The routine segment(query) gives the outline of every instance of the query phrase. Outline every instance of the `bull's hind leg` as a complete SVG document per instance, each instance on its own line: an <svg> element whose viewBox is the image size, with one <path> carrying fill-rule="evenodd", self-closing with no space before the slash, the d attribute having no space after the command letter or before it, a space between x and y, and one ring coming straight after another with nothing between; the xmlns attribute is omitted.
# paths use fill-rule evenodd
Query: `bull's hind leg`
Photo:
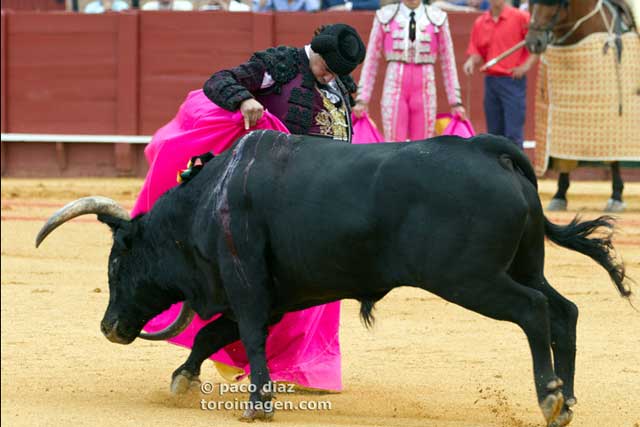
<svg viewBox="0 0 640 427"><path fill-rule="evenodd" d="M578 315L578 309L575 304L565 298L552 288L541 273L543 258L543 246L531 243L530 234L525 234L522 241L524 250L519 250L509 274L516 281L539 291L548 299L550 316L550 326L551 346L553 351L554 369L555 373L564 383L562 388L565 399L565 405L562 412L554 426L563 426L571 422L572 414L569 408L575 404L574 387L576 340L576 327Z"/></svg>
<svg viewBox="0 0 640 427"><path fill-rule="evenodd" d="M471 279L464 278L438 288L435 292L449 301L488 317L515 323L521 327L527 336L533 359L534 378L539 404L548 425L552 427L563 409L564 399L561 391L562 381L557 378L552 366L550 334L550 316L548 299L542 292L519 284L505 273L501 273L494 277L481 280L477 278Z"/></svg>
<svg viewBox="0 0 640 427"><path fill-rule="evenodd" d="M556 420L554 427L563 427L571 422L573 414L570 408L577 403L574 393L575 361L576 349L576 328L578 316L578 309L576 305L562 296L545 279L539 289L549 300L551 320L551 344L553 351L555 373L564 380L563 391L565 398L565 404L561 413Z"/></svg>
<svg viewBox="0 0 640 427"><path fill-rule="evenodd" d="M237 323L223 316L204 326L196 335L192 349L187 361L173 372L171 386L171 392L174 394L181 394L186 392L191 388L200 384L199 376L202 363L213 354L225 346L239 339L239 333Z"/></svg>

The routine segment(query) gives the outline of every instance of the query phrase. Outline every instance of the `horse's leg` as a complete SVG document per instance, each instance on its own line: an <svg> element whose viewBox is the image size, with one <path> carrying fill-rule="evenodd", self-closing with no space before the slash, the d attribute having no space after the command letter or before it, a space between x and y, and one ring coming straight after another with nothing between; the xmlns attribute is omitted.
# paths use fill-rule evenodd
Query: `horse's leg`
<svg viewBox="0 0 640 427"><path fill-rule="evenodd" d="M568 189L570 185L570 179L569 172L561 172L559 175L557 185L557 191L554 195L552 199L547 207L547 210L552 211L567 211L567 201L566 196Z"/></svg>
<svg viewBox="0 0 640 427"><path fill-rule="evenodd" d="M624 211L626 206L622 199L622 195L624 187L624 183L621 176L619 162L616 161L611 163L612 185L612 192L611 197L608 201L604 211L609 212L620 212Z"/></svg>

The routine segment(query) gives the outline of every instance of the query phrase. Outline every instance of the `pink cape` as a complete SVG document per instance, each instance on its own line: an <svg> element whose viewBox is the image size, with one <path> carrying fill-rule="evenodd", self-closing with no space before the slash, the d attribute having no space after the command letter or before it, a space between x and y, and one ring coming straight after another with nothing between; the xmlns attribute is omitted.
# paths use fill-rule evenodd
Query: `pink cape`
<svg viewBox="0 0 640 427"><path fill-rule="evenodd" d="M242 116L239 112L231 113L212 103L200 89L189 93L174 119L157 131L144 151L150 168L139 196L132 211L132 217L148 211L162 194L177 184L176 178L178 171L185 168L191 157L210 151L217 154L229 148L235 140L246 133ZM340 302L324 305L286 314L280 322L270 328L266 348L268 366L273 380L289 382L308 388L337 391L342 390L339 337ZM251 373L248 360L242 343L238 341L225 347L211 356L223 376L229 380L237 380ZM204 321L196 315L189 327L169 342L191 348L198 331L205 325L215 320L218 316ZM176 316L180 307L180 302L152 319L145 327L145 331L152 332L165 328ZM289 133L285 126L274 116L266 112L254 129L272 129Z"/></svg>
<svg viewBox="0 0 640 427"><path fill-rule="evenodd" d="M460 116L449 113L441 113L436 116L437 123L436 124L436 134L441 135L452 135L464 138L470 138L476 134L474 129L470 121L461 119ZM439 131L438 127L445 127Z"/></svg>
<svg viewBox="0 0 640 427"><path fill-rule="evenodd" d="M384 138L378 130L375 124L365 111L360 118L359 118L352 114L353 134L352 142L355 144L376 143L380 143L384 142Z"/></svg>

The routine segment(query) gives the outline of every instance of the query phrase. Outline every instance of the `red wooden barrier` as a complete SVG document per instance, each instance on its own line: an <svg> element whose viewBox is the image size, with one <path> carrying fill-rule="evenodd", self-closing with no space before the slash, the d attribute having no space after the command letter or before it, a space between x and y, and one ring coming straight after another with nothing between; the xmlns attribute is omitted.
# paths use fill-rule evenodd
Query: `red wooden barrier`
<svg viewBox="0 0 640 427"><path fill-rule="evenodd" d="M117 133L118 89L118 70L121 59L118 47L118 23L121 18L119 14L95 15L81 15L51 12L47 13L15 13L7 16L9 21L7 37L8 58L7 63L8 76L7 89L7 132L18 133L54 133L109 134Z"/></svg>
<svg viewBox="0 0 640 427"><path fill-rule="evenodd" d="M0 26L0 111L1 109L0 117L0 132L7 132L7 60L8 56L7 45L7 40L8 22L7 13L3 9L0 15L1 19Z"/></svg>
<svg viewBox="0 0 640 427"><path fill-rule="evenodd" d="M1 0L2 9L18 11L62 11L66 8L64 0Z"/></svg>
<svg viewBox="0 0 640 427"><path fill-rule="evenodd" d="M127 134L151 134L175 115L180 104L190 90L198 89L214 71L244 62L254 51L281 44L302 46L310 41L314 29L323 23L344 22L353 25L367 42L374 12L291 13L271 14L208 12L146 12L132 11L94 15L59 12L3 12L1 33L2 82L2 132L18 133ZM147 168L139 146L119 145L109 148L75 144L61 153L41 144L2 143L2 174L27 176L40 175L143 175ZM450 13L450 22L463 97L477 131L485 131L482 101L483 91L482 76L476 75L469 80L461 72L470 31L477 14ZM529 77L528 117L525 139L533 139L533 93L536 79ZM384 70L380 71L371 105L373 116L379 123L379 102ZM439 111L449 110L441 81L439 65L437 65ZM51 160L52 156L65 159L63 168Z"/></svg>
<svg viewBox="0 0 640 427"><path fill-rule="evenodd" d="M301 46L309 42L313 30L319 25L338 21L351 23L367 41L373 17L373 12L298 13L276 14L131 12L117 14L89 15L62 13L17 13L3 17L3 68L8 95L3 94L3 131L8 132L55 133L150 134L174 115L177 107L188 91L199 88L212 72L245 61L254 51L273 45L285 44ZM482 78L479 74L469 80L461 72L471 25L478 14L452 13L450 19L463 95L475 126L480 132L485 130L482 102ZM374 118L379 120L379 102L383 71L381 69L371 105ZM439 110L447 111L446 99L437 70ZM533 120L528 120L526 131L527 139L533 138ZM530 92L534 87L534 79L530 78Z"/></svg>
<svg viewBox="0 0 640 427"><path fill-rule="evenodd" d="M117 15L117 42L118 55L116 109L116 133L122 135L134 135L138 134L139 110L138 87L138 74L139 48L138 44L139 24L137 13L123 13ZM133 172L135 160L133 148L130 144L116 144L114 147L116 167L119 174L128 175Z"/></svg>

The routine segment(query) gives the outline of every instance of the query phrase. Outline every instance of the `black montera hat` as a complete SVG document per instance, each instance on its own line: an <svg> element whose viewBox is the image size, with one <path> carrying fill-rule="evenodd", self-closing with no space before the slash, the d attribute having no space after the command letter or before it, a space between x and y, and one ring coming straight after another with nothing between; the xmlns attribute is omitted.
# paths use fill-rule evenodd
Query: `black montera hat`
<svg viewBox="0 0 640 427"><path fill-rule="evenodd" d="M338 75L348 75L364 60L366 49L360 37L355 29L348 25L344 24L332 24L323 28L321 32L314 37L311 42L311 49L322 56L329 68Z"/></svg>

